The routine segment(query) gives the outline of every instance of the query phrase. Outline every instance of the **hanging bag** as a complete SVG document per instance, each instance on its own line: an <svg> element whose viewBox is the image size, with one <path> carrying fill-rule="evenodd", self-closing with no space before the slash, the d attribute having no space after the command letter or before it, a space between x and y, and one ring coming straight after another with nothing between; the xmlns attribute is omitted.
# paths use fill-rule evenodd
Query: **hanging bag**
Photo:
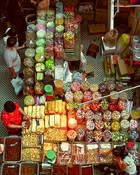
<svg viewBox="0 0 140 175"><path fill-rule="evenodd" d="M16 95L20 94L19 93L23 88L23 81L18 75L14 80L14 77L11 81L11 83L14 89Z"/></svg>

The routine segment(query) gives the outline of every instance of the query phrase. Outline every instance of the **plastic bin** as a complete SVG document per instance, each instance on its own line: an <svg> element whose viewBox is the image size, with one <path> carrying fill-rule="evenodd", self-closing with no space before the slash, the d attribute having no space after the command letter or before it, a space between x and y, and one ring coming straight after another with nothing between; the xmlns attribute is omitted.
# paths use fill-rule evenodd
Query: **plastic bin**
<svg viewBox="0 0 140 175"><path fill-rule="evenodd" d="M22 162L20 166L20 175L39 175L39 164L36 162Z"/></svg>
<svg viewBox="0 0 140 175"><path fill-rule="evenodd" d="M21 164L15 163L4 163L2 164L1 175L19 175L20 165Z"/></svg>
<svg viewBox="0 0 140 175"><path fill-rule="evenodd" d="M17 136L12 136L8 137L5 137L4 140L4 146L3 161L6 162L11 162L13 163L21 161L21 148L22 146L21 141L21 137Z"/></svg>

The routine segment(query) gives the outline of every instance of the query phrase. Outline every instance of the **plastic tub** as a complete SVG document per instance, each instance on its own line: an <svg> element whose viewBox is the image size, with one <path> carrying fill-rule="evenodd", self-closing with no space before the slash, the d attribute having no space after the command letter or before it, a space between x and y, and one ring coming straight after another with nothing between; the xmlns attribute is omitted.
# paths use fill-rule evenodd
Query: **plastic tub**
<svg viewBox="0 0 140 175"><path fill-rule="evenodd" d="M22 162L20 168L20 175L39 175L39 164L36 162Z"/></svg>
<svg viewBox="0 0 140 175"><path fill-rule="evenodd" d="M21 164L15 163L3 163L2 166L1 171L1 175L19 175L20 165Z"/></svg>
<svg viewBox="0 0 140 175"><path fill-rule="evenodd" d="M9 162L7 163L11 162L14 163L20 161L21 161L21 148L22 146L21 141L21 137L17 136L11 136L9 137L5 137L4 140L4 146L3 161L5 162Z"/></svg>

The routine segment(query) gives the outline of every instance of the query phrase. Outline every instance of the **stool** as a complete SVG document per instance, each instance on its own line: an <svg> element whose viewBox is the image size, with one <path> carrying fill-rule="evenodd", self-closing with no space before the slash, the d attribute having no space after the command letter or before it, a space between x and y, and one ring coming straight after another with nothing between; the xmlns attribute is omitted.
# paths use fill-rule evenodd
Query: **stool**
<svg viewBox="0 0 140 175"><path fill-rule="evenodd" d="M96 44L91 43L88 48L87 53L86 51L86 55L96 58L97 54L97 53L99 50L99 46L95 45Z"/></svg>

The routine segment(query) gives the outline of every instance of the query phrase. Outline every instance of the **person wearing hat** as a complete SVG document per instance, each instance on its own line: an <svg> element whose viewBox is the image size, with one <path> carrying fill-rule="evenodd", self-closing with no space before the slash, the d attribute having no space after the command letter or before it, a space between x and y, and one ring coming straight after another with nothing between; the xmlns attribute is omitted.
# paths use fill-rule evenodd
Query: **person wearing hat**
<svg viewBox="0 0 140 175"><path fill-rule="evenodd" d="M114 164L119 167L119 168L123 174L127 173L129 175L137 175L137 170L136 166L134 162L134 160L131 155L127 153L126 149L128 149L127 145L128 146L131 146L132 149L132 146L135 146L131 144L133 143L128 142L126 145L126 147L124 146L117 146L117 147L110 150L106 152L104 152L100 155L104 157L105 157L111 153L113 154L114 158Z"/></svg>
<svg viewBox="0 0 140 175"><path fill-rule="evenodd" d="M3 111L2 111L1 115L1 119L5 127L6 127L9 134L10 135L21 135L21 129L24 128L29 128L30 124L30 116L27 115L22 109L19 104L20 103L10 101L6 101L8 102L5 102ZM24 120L26 121L25 125L22 125L22 121Z"/></svg>

